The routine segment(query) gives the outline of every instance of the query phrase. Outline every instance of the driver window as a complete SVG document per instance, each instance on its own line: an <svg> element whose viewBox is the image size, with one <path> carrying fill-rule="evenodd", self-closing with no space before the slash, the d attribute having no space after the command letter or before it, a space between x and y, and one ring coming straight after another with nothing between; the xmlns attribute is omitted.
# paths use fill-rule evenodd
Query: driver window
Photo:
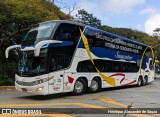
<svg viewBox="0 0 160 117"><path fill-rule="evenodd" d="M65 56L61 55L52 54L51 57L50 68L50 72L60 70L64 68L64 57Z"/></svg>

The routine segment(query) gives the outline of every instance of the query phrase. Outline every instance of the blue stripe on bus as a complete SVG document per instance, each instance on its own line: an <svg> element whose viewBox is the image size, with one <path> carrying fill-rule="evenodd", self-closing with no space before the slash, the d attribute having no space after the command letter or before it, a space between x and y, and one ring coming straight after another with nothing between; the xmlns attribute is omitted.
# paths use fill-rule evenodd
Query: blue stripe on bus
<svg viewBox="0 0 160 117"><path fill-rule="evenodd" d="M69 46L73 45L74 42L71 42L67 41L69 42L65 41L64 42L55 44L50 44L49 47L58 47L65 46Z"/></svg>
<svg viewBox="0 0 160 117"><path fill-rule="evenodd" d="M135 61L137 64L137 60L140 60L141 59L141 55L138 55L126 52L114 50L112 49L103 48L99 47L90 47L90 49L91 53L92 53L96 56L100 58L108 58L112 60L125 60L127 62L131 61ZM144 70L147 66L146 65L146 61L147 63L149 59L147 58L149 57L144 57L143 64L142 63L142 67ZM125 59L120 57L123 57L124 56L128 58L132 58L130 59ZM118 57L117 55L118 53Z"/></svg>
<svg viewBox="0 0 160 117"><path fill-rule="evenodd" d="M35 45L23 46L21 44L21 49L23 49L27 47L35 47Z"/></svg>
<svg viewBox="0 0 160 117"><path fill-rule="evenodd" d="M60 46L58 47L63 46L69 46L73 45L74 42L69 42L65 41L61 43L59 43L55 44L57 43L53 44L45 44L41 47L56 47ZM21 46L21 49L23 49L27 47L35 47L35 45L30 45L28 46Z"/></svg>

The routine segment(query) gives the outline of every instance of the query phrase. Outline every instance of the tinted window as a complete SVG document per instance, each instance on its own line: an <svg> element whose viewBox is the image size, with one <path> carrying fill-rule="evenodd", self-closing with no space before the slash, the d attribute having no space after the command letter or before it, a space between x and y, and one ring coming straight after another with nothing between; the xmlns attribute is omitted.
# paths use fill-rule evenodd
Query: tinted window
<svg viewBox="0 0 160 117"><path fill-rule="evenodd" d="M136 54L142 54L144 50L147 47L145 47L141 45L136 44L127 40L121 39L120 37L109 34L104 33L100 31L92 30L89 29L86 35L90 47L102 47L111 49L115 49L115 50L128 52Z"/></svg>
<svg viewBox="0 0 160 117"><path fill-rule="evenodd" d="M50 65L49 70L50 72L59 70L69 67L69 66L71 62L72 57L75 49L75 45L71 46L67 46L59 47L51 47L50 50Z"/></svg>
<svg viewBox="0 0 160 117"><path fill-rule="evenodd" d="M136 63L119 62L117 61L101 60L94 60L94 62L97 68L102 72L138 72L139 68ZM77 70L77 72L96 72L96 70L94 66L93 65L90 60L85 60L87 61L82 61L78 63Z"/></svg>
<svg viewBox="0 0 160 117"><path fill-rule="evenodd" d="M94 66L91 62L90 60L86 60L86 61L79 62L78 64L77 71L80 72L96 72L96 70Z"/></svg>
<svg viewBox="0 0 160 117"><path fill-rule="evenodd" d="M80 37L80 32L79 28L83 28L80 26L79 26L71 24L62 23L62 25L61 23L55 34L54 38L55 40L68 41L78 42Z"/></svg>
<svg viewBox="0 0 160 117"><path fill-rule="evenodd" d="M30 29L26 35L25 36L24 40L22 41L22 45L33 45L38 42L44 40L50 39L52 35L52 33L55 29L56 22L47 22L49 23L44 23L36 25Z"/></svg>

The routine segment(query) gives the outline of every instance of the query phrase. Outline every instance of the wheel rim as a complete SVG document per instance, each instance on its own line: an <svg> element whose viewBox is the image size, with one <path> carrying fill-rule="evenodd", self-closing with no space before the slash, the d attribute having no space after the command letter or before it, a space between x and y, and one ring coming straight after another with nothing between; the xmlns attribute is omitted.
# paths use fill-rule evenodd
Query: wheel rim
<svg viewBox="0 0 160 117"><path fill-rule="evenodd" d="M83 91L83 83L79 81L78 80L75 84L75 92L80 93Z"/></svg>
<svg viewBox="0 0 160 117"><path fill-rule="evenodd" d="M98 82L94 80L92 80L90 88L94 91L96 91L98 88Z"/></svg>
<svg viewBox="0 0 160 117"><path fill-rule="evenodd" d="M144 84L146 84L146 78L144 78Z"/></svg>
<svg viewBox="0 0 160 117"><path fill-rule="evenodd" d="M140 87L141 83L141 79L138 79L138 84Z"/></svg>

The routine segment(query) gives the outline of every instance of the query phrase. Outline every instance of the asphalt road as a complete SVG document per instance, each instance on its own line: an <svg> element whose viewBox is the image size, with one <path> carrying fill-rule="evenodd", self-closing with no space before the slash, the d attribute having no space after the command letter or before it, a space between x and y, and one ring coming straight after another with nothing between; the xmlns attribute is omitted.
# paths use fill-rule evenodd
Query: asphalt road
<svg viewBox="0 0 160 117"><path fill-rule="evenodd" d="M9 88L0 90L0 106L1 110L0 111L2 111L2 107L4 109L16 109L23 110L21 109L27 110L28 108L33 109L41 110L42 111L43 115L39 115L39 113L34 115L23 115L24 116L29 116L36 117L34 116L47 117L59 117L57 116L64 117L62 116L69 117L75 117L73 116L80 117L104 117L108 116L115 117L124 117L125 115L131 117L160 117L160 114L152 113L154 114L138 114L134 113L134 114L129 113L126 115L125 113L121 114L107 114L109 111L114 113L114 111L119 112L120 112L121 108L126 109L127 111L128 106L132 104L132 108L159 108L159 109L154 109L151 111L156 112L156 110L160 110L160 83L160 79L156 79L155 81L150 84L145 86L139 87L132 86L128 87L110 88L104 89L100 92L96 93L88 93L78 96L73 96L72 93L59 94L53 95L44 96L40 96L28 93L16 91L15 89L11 89ZM22 115L18 115L14 113L16 115L11 115L9 116L19 117L23 116ZM9 115L5 115L0 114L0 117L8 117ZM54 112L54 114L50 114L50 112ZM45 113L43 113L44 110Z"/></svg>

